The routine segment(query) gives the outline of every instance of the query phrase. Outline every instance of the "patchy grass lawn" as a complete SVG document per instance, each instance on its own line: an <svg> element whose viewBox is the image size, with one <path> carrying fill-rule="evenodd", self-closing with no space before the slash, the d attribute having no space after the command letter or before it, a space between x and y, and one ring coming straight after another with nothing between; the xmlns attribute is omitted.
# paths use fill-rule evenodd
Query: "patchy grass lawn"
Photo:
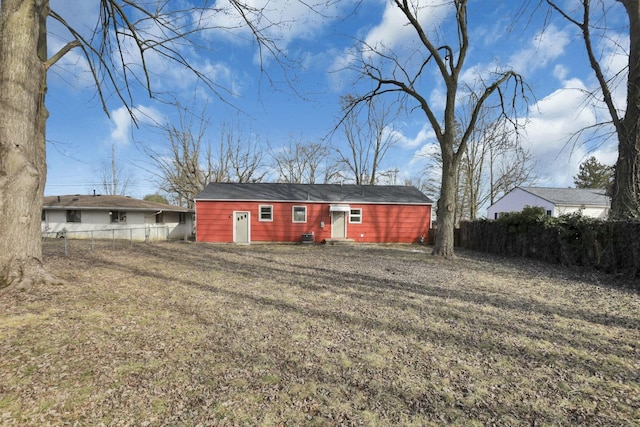
<svg viewBox="0 0 640 427"><path fill-rule="evenodd" d="M103 249L44 258L49 269L69 282L59 287L41 287L0 297L0 425L377 425L635 425L640 419L640 304L638 294L606 286L602 277L527 261L511 261L466 252L450 263L434 258L415 246L357 246L349 247L257 245L237 246L174 243L142 245L116 250Z"/></svg>

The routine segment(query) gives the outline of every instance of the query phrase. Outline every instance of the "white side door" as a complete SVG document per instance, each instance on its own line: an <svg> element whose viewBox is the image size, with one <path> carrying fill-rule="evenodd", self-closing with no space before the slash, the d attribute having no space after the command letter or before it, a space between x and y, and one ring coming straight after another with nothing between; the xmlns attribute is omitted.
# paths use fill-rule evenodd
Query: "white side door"
<svg viewBox="0 0 640 427"><path fill-rule="evenodd" d="M246 244L250 243L250 212L234 212L234 227L233 231L234 243Z"/></svg>
<svg viewBox="0 0 640 427"><path fill-rule="evenodd" d="M331 229L331 238L346 238L347 233L346 232L346 212L335 211L331 213L332 226Z"/></svg>

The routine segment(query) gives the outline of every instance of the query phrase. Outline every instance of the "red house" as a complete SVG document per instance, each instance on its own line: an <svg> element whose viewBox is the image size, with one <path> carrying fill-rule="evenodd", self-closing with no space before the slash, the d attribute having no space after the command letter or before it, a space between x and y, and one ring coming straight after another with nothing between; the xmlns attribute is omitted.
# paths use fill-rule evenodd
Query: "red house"
<svg viewBox="0 0 640 427"><path fill-rule="evenodd" d="M348 241L376 243L416 243L427 239L431 221L432 201L416 188L412 186L370 186L326 184L247 183L211 183L195 197L196 227L196 240L202 242L232 242L239 243L262 242L317 242Z"/></svg>

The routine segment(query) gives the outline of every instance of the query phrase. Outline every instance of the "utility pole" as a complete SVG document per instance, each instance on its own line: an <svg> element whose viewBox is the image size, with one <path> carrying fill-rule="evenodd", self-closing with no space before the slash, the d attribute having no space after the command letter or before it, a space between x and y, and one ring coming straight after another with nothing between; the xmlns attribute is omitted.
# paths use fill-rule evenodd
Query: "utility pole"
<svg viewBox="0 0 640 427"><path fill-rule="evenodd" d="M112 173L112 195L117 195L117 179L116 174L115 153L115 145L116 144L112 143L112 157L111 161Z"/></svg>

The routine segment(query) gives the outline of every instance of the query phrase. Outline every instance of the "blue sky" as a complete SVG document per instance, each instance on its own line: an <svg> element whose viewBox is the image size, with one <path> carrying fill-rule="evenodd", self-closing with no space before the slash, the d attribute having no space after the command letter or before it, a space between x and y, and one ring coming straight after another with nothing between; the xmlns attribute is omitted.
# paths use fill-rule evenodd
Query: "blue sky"
<svg viewBox="0 0 640 427"><path fill-rule="evenodd" d="M294 0L253 0L247 2L256 5L268 3L268 18L287 23L269 33L288 54L302 65L288 70L288 84L277 62L266 55L260 65L257 48L246 28L207 32L205 41L210 49L201 50L185 47L183 53L198 67L231 92L223 95L230 105L223 103L181 67L153 58L154 88L163 96L169 94L198 112L205 104L210 122L209 139L216 143L223 123L232 126L272 147L284 146L293 138L317 143L327 136L339 118L339 96L358 90L357 76L344 68L350 64L350 53L359 40L384 44L399 51L411 49L413 35L390 2L385 0L365 0L354 10L357 0L337 1L321 15L309 12L302 3ZM543 16L523 17L513 26L520 2L469 0L471 48L464 78L468 83L500 66L509 66L524 77L531 90L528 112L520 111L520 118L526 124L521 141L534 157L539 185L571 187L580 162L594 154L602 163L613 164L616 158L616 140L571 144L571 135L580 129L593 124L603 112L585 98L585 91L595 87L594 75L585 60L584 48L576 29L556 17L547 22L545 31L541 33ZM136 128L115 96L108 99L109 117L104 113L79 51L73 51L50 70L47 101L50 117L48 123L48 172L45 195L102 193L102 167L109 160L114 145L118 164L130 177L127 194L135 198L156 192L159 187L149 170L147 158L134 141L141 141L154 147L162 147L162 135L145 126L150 117L162 123L175 120L175 109L156 99L150 99L142 89L134 88L134 106L143 125ZM433 151L436 142L424 114L418 110L398 118L392 125L401 140L387 155L384 166L400 169L399 181L417 177L424 168L424 153ZM616 1L605 0L613 6L607 20L611 28L607 38L600 41L597 48L612 75L625 67L624 49L629 43L624 31L625 22ZM96 24L98 0L51 0L52 7L72 25L86 34ZM452 16L446 0L422 0L422 23L447 35L445 29L452 28ZM69 35L50 20L49 48L52 53L69 40ZM442 84L434 77L432 85L425 84L423 91L436 107L442 94ZM231 26L238 20L232 13L215 13L209 19L221 26ZM624 84L620 84L615 93L619 106L624 106ZM342 134L338 132L331 138L334 145L342 144ZM218 0L216 6L224 7L226 0ZM190 0L175 0L186 5Z"/></svg>

